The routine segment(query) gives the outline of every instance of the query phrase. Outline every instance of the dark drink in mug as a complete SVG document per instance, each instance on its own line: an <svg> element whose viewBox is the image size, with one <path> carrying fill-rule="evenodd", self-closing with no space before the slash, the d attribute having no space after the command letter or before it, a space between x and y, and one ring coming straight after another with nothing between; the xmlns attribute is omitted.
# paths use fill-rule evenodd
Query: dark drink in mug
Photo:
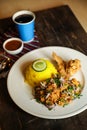
<svg viewBox="0 0 87 130"><path fill-rule="evenodd" d="M17 27L19 34L20 37L23 42L26 43L32 41L34 38L34 32L35 18L35 14L33 12L25 10L21 10L23 11L19 11L14 14L12 18Z"/></svg>
<svg viewBox="0 0 87 130"><path fill-rule="evenodd" d="M33 20L33 16L29 14L24 14L22 15L21 15L15 18L15 21L19 23L27 23Z"/></svg>

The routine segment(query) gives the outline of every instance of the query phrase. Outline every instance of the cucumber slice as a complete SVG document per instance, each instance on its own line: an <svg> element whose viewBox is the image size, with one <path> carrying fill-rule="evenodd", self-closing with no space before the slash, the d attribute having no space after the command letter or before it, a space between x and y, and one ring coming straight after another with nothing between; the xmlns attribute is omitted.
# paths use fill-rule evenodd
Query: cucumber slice
<svg viewBox="0 0 87 130"><path fill-rule="evenodd" d="M32 66L35 71L40 72L46 69L47 65L45 60L41 59L37 59L39 60L34 61Z"/></svg>

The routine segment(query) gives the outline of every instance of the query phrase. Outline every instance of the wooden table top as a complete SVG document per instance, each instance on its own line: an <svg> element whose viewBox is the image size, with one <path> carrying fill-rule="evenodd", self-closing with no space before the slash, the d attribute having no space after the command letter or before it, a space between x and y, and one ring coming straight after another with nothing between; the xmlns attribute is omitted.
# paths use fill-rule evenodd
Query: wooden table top
<svg viewBox="0 0 87 130"><path fill-rule="evenodd" d="M40 42L41 43L41 47L46 46L60 46L72 48L77 50L80 51L86 55L87 55L87 35L86 33L73 13L70 8L66 5L64 6L58 7L41 11L35 12L36 16L36 21L35 25L37 34ZM75 116L64 119L44 119L37 117L34 116L27 113L22 110L17 106L15 104L10 97L7 90L7 82L6 84L7 79L5 78L1 78L0 81L0 130L45 130L43 129L50 130L86 130L87 128L87 110ZM0 30L2 33L6 30L3 30L3 28L7 29L6 28L11 25L11 22L10 17L9 19L1 20L0 23Z"/></svg>

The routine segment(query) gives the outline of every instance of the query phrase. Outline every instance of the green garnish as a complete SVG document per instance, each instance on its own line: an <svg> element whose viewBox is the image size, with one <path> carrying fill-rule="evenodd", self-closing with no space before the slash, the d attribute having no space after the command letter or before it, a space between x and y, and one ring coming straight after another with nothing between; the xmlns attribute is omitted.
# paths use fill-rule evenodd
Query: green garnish
<svg viewBox="0 0 87 130"><path fill-rule="evenodd" d="M54 80L57 86L59 86L61 82L60 81L58 78L54 78Z"/></svg>
<svg viewBox="0 0 87 130"><path fill-rule="evenodd" d="M49 78L47 79L46 80L47 85L49 83L51 78Z"/></svg>
<svg viewBox="0 0 87 130"><path fill-rule="evenodd" d="M83 95L79 94L75 94L74 98L76 98L81 99L79 98Z"/></svg>
<svg viewBox="0 0 87 130"><path fill-rule="evenodd" d="M73 86L69 86L68 89L69 92L72 92L74 90Z"/></svg>

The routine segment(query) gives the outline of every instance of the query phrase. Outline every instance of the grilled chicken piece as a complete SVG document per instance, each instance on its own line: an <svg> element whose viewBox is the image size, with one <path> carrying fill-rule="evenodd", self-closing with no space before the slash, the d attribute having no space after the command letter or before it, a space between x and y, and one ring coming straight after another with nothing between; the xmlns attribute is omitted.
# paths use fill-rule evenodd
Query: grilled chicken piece
<svg viewBox="0 0 87 130"><path fill-rule="evenodd" d="M69 77L75 74L81 67L80 60L76 59L74 60L70 60L66 65L66 72L68 76L69 74Z"/></svg>
<svg viewBox="0 0 87 130"><path fill-rule="evenodd" d="M56 62L58 66L58 68L57 69L61 76L65 77L66 75L65 67L65 63L62 58L55 54L57 53L53 52L52 57L53 55L53 58Z"/></svg>
<svg viewBox="0 0 87 130"><path fill-rule="evenodd" d="M53 52L52 57L53 55L53 58L56 62L58 66L58 68L57 69L61 76L67 79L71 78L69 77L75 74L81 67L81 65L80 60L76 59L74 60L70 60L67 62L65 62L62 58L55 54L57 53Z"/></svg>

